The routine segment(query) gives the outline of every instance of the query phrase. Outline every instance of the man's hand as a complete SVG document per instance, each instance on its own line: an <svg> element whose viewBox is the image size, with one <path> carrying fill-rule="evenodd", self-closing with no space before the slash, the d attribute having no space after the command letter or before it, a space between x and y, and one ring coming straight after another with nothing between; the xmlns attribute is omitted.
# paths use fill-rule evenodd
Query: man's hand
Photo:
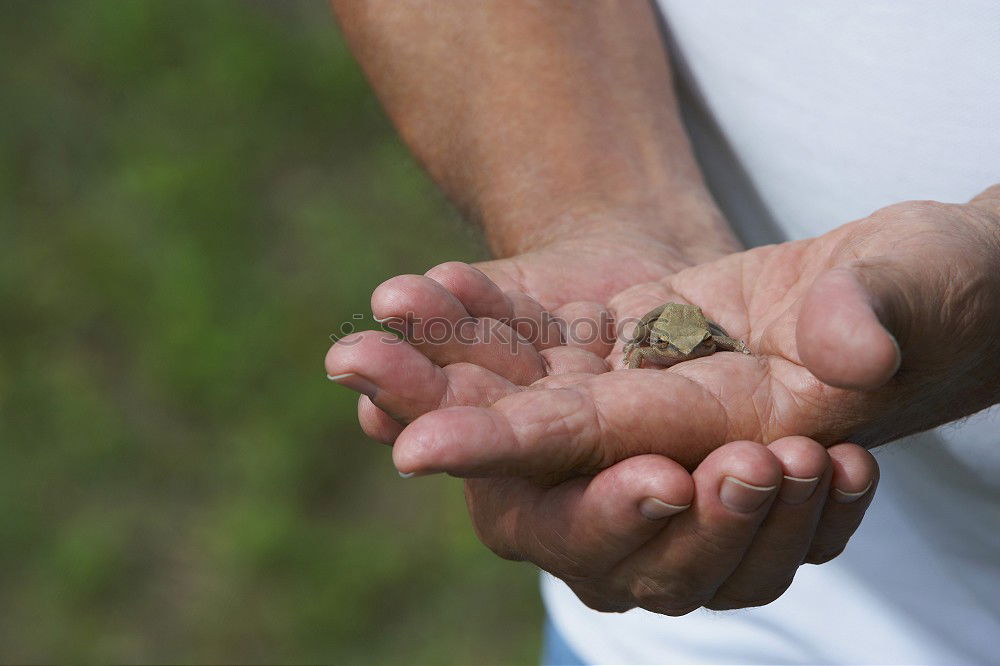
<svg viewBox="0 0 1000 666"><path fill-rule="evenodd" d="M610 348L530 345L511 337L519 355L493 345L444 345L437 366L409 346L381 344L379 334L364 334L330 352L327 371L365 394L359 408L366 431L385 441L394 441L406 423L442 406L466 405L419 418L397 441L396 462L407 472L451 468L461 474L598 468L625 457L593 478L612 482L579 506L636 506L613 479L658 456L627 457L637 451L686 451L689 468L733 432L756 432L753 441L771 441L816 417L825 436L877 421L815 378L836 384L843 367L823 368L831 337L840 359L863 342L871 325L817 336L814 343L795 343L795 315L808 319L809 305L791 295L790 311L764 311L759 303L778 303L790 296L766 291L798 286L787 276L807 277L800 257L782 272L781 262L795 260L795 252L756 255L666 277L686 264L706 262L736 250L738 245L708 195L691 154L671 89L669 68L648 3L453 3L429 15L420 4L389 0L333 1L346 37L407 144L459 208L482 225L495 254L517 258L481 267L502 289L526 292L531 298L474 298L482 275L458 279L439 292L425 282L397 291L384 289L381 316L406 313L410 303L432 306L447 317L470 317L481 327L497 316L539 316L542 307L559 308L568 319L594 317L621 288L649 280L649 287L627 290L611 304L620 317L639 316L661 300L690 298L758 351L757 367L731 368L723 353L666 371L636 370L623 387L624 372L593 376L617 361ZM546 522L542 500L524 503L533 485L521 495L477 493L479 517L494 497L494 525L521 524L539 529L536 549L560 543L560 525L594 525L593 540L611 523L594 513L556 513L563 521ZM641 253L626 265L576 242L603 233L609 253L621 245L631 253L648 241L656 256ZM906 361L898 378L936 380L943 373L922 367L900 331ZM566 396L617 418L594 426L567 407ZM535 467L519 456L547 456L564 427L569 454ZM832 321L849 324L860 309L848 305L828 313ZM974 411L980 395L960 407L932 405L932 414ZM738 292L711 293L726 282L758 298L741 306ZM700 417L690 432L676 428L681 410ZM526 410L519 407L520 384L534 381ZM850 293L853 284L837 284L836 274L826 282L834 294ZM894 360L877 334L869 351ZM479 441L484 425L495 416L498 429ZM817 281L812 302L823 305L823 283ZM622 213L619 225L607 226L606 212ZM552 498L578 480L544 491ZM738 457L749 461L752 449L743 443ZM510 477L496 483L532 483ZM445 274L427 281L442 286ZM829 405L845 410L823 415Z"/></svg>
<svg viewBox="0 0 1000 666"><path fill-rule="evenodd" d="M474 525L481 540L502 557L530 561L565 580L587 605L603 611L623 611L637 606L675 616L705 605L716 610L766 604L784 592L802 562L822 563L839 554L859 524L875 490L878 469L871 455L856 445L844 444L827 449L803 437L789 437L765 447L749 442L734 442L715 451L691 474L671 460L654 454L628 458L592 477L577 477L554 486L516 477L467 480L466 494ZM421 410L433 410L440 404L490 404L497 394L511 390L510 383L479 382L490 377L481 367L459 362L441 368L390 335L367 332L334 348L328 357L328 372L341 374L340 382L365 393L358 406L368 433L391 442L401 426L371 402L372 397L405 421ZM441 318L458 305L454 295L442 287L447 283L462 297L460 317L480 308L505 308L527 319L541 307L530 308L530 299L500 293L485 276L461 264L445 264L429 272L435 279L412 276L389 280L373 297L376 313L404 302ZM452 342L425 346L440 356L474 352L478 347ZM553 360L548 369L559 371L558 358L594 355L551 347L540 352ZM378 386L356 373L343 378L341 371L361 365L380 378ZM483 343L478 349L484 359L506 351ZM440 392L451 382L466 389L448 396ZM595 373L608 369L598 362Z"/></svg>
<svg viewBox="0 0 1000 666"><path fill-rule="evenodd" d="M620 313L629 307L636 314L663 300L688 300L703 306L737 335L746 336L757 357L743 360L765 369L758 386L781 386L769 396L753 390L741 395L735 354L723 354L659 370L563 375L560 370L601 373L620 361L620 348L604 356L564 345L539 350L527 345L515 356L493 349L496 372L481 365L453 362L442 369L407 345L384 345L378 334L362 334L359 345L335 348L328 357L328 372L361 371L370 398L362 398L361 419L371 434L391 442L400 432L400 424L418 419L397 441L396 457L430 453L439 457L429 468L473 475L500 474L499 478L473 479L466 486L469 505L480 537L501 556L529 559L566 580L587 604L607 611L639 606L674 615L703 604L716 609L765 603L782 593L801 561L825 561L837 553L860 523L878 473L872 457L855 445L830 446L824 455L814 442L802 437L768 436L767 423L800 423L808 432L830 430L827 414L853 416L852 430L898 433L919 429L896 413L912 414L909 401L934 402L934 389L963 390L968 402L946 403L925 418L933 425L996 402L996 361L989 355L997 305L992 267L997 264L996 187L965 207L929 203L900 204L814 240L762 248L632 288L611 301ZM735 402L777 395L786 414L770 406L771 420L757 419L761 441L775 440L767 449L744 441L717 448L687 477L674 461L648 454L681 444L668 427L658 437L666 446L656 449L656 422L681 423L686 416L694 434L705 428L696 403L685 410L678 387L672 408L661 392L642 389L596 392L590 383L641 376L643 382L659 382L673 373L698 394L726 394ZM382 316L392 315L393 305L451 302L455 310L446 316L531 316L542 309L530 299L510 299L479 272L451 263L431 272L442 280L418 281L400 290L400 278L376 293L372 305ZM612 451L581 456L570 445L582 441L574 432L576 412L553 412L568 391L604 406L601 436L593 445ZM721 499L729 478L763 489L760 507L742 516ZM593 477L569 480L553 487L511 474L543 476L570 469L597 469L622 459ZM462 426L468 414L499 414L499 438L484 429L475 434L445 429ZM818 476L816 491L799 507L775 496ZM424 350L483 361L484 346L460 344ZM718 303L734 302L733 294L745 296L744 327L735 326ZM437 420L439 449L433 439L406 444L414 426L427 428ZM524 391L502 375L539 376L535 390ZM698 460L697 449L671 451L693 468ZM504 440L518 426L543 436ZM495 409L519 395L532 398L505 411ZM666 521L695 496L695 509ZM434 411L443 405L494 405ZM808 366L802 358L823 350ZM816 380L813 369L837 389ZM651 520L646 514L654 506L660 513ZM832 493L825 490L833 469ZM872 437L873 444L893 436Z"/></svg>
<svg viewBox="0 0 1000 666"><path fill-rule="evenodd" d="M856 445L844 444L825 449L807 438L789 437L766 446L738 441L718 449L690 475L680 465L659 455L642 455L626 459L592 477L577 477L554 486L516 477L469 479L466 486L469 508L480 539L503 558L529 560L566 581L585 603L598 610L621 611L638 606L674 616L704 605L718 609L744 607L769 603L784 591L802 562L822 563L839 554L857 527L874 493L878 469L871 455ZM358 407L368 432L390 442L400 426L371 402L369 396L397 412L397 419L444 404L490 404L493 392L509 390L509 385L478 382L488 377L481 367L459 362L441 369L391 336L369 332L355 336L354 343L335 346L328 358L328 372L336 373L362 364L382 380L377 385L355 374L339 380L365 393ZM458 284L468 308L493 302L494 308L506 300L480 273L450 263L429 272L446 283ZM429 303L436 294L443 302L436 305L439 316L453 297L433 279L393 279L375 294L376 310L390 303L417 298ZM450 382L470 389L448 395L440 392ZM461 353L460 344L449 353Z"/></svg>
<svg viewBox="0 0 1000 666"><path fill-rule="evenodd" d="M658 455L633 456L591 477L582 477L549 487L514 477L468 480L466 496L479 539L504 558L530 561L565 581L586 605L605 612L621 612L636 607L668 615L682 615L703 606L718 610L764 605L778 598L787 589L801 563L824 563L840 553L860 523L877 486L878 468L871 454L856 445L842 444L826 449L808 438L788 437L764 447L750 442L733 442L712 452L690 476L676 463Z"/></svg>
<svg viewBox="0 0 1000 666"><path fill-rule="evenodd" d="M664 454L692 469L722 442L741 440L770 442L797 433L827 444L850 440L873 446L965 416L998 402L1000 360L994 348L1000 333L1000 240L995 188L967 206L917 202L895 205L815 239L753 249L626 290L609 303L618 316L638 316L664 301L692 302L750 346L754 356L720 353L662 370L644 369L593 374L599 362L620 368L621 348L588 351L568 347L532 353L531 348L478 363L475 344L462 349L463 359L477 364L473 372L462 366L442 372L429 399L448 405L447 398L467 394L473 384L499 398L489 408L460 406L407 415L391 389L380 393L374 403L405 420L419 416L396 440L393 457L402 473L446 472L468 477L497 475L542 476L554 473L594 473L628 457L648 453ZM395 367L427 362L405 352ZM552 365L583 371L545 376ZM524 383L534 373L538 380L525 392L510 382ZM367 377L376 384L396 386L392 377Z"/></svg>

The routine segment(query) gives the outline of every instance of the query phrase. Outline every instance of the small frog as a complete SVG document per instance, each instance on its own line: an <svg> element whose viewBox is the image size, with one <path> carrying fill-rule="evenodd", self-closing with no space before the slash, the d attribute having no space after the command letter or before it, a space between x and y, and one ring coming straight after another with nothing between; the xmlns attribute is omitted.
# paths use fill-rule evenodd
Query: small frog
<svg viewBox="0 0 1000 666"><path fill-rule="evenodd" d="M671 303L667 303L647 313L638 323L632 337L624 347L625 361L628 368L639 368L645 358L663 366L668 366L688 360L713 354L717 351L732 351L747 354L751 353L742 341L729 337L725 330L717 324L707 320L699 306Z"/></svg>

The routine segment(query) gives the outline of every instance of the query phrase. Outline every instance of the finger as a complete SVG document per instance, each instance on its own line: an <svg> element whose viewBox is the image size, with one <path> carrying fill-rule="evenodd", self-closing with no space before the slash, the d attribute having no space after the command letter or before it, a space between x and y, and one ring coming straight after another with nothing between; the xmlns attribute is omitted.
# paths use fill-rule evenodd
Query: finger
<svg viewBox="0 0 1000 666"><path fill-rule="evenodd" d="M403 275L387 280L372 293L372 310L375 317L389 327L404 332L408 342L438 365L465 362L479 365L522 385L526 385L544 376L544 365L535 348L500 321L491 318L471 316L462 302L435 280L423 276Z"/></svg>
<svg viewBox="0 0 1000 666"><path fill-rule="evenodd" d="M839 444L828 449L833 473L831 488L815 535L805 561L814 564L820 564L829 561L841 553L860 524L874 496L879 476L878 464L870 452L854 444Z"/></svg>
<svg viewBox="0 0 1000 666"><path fill-rule="evenodd" d="M503 397L488 410L467 407L442 410L422 416L407 427L397 440L392 457L400 471L406 473L446 472L455 476L470 477L499 475L540 476L556 473L593 473L627 457L645 453L663 453L691 470L720 441L726 441L729 418L720 401L695 382L677 373L657 370L614 371L588 377L569 387L532 389ZM729 376L737 385L743 380Z"/></svg>
<svg viewBox="0 0 1000 666"><path fill-rule="evenodd" d="M422 327L426 321L434 322L439 319L450 324L463 320L471 316L457 298L438 283L424 276L412 275L398 275L383 282L373 291L371 299L372 312L375 319L384 325L410 337L426 337ZM421 321L411 323L415 318Z"/></svg>
<svg viewBox="0 0 1000 666"><path fill-rule="evenodd" d="M539 303L525 294L516 291L504 292L483 272L465 263L452 261L436 266L425 273L426 277L433 279L454 295L471 316L494 319L507 324L539 351L562 344L562 329L557 319L543 309Z"/></svg>
<svg viewBox="0 0 1000 666"><path fill-rule="evenodd" d="M897 341L882 323L875 312L891 300L884 294L880 298L863 284L855 270L838 268L822 273L812 285L804 299L796 328L796 342L799 354L806 367L821 381L835 387L853 389L873 389L887 382L897 371L901 362L901 353Z"/></svg>
<svg viewBox="0 0 1000 666"><path fill-rule="evenodd" d="M387 444L393 443L403 429L403 425L396 421L384 411L374 405L370 398L365 395L360 395L358 403L358 417L360 425L367 436L377 441Z"/></svg>
<svg viewBox="0 0 1000 666"><path fill-rule="evenodd" d="M462 363L440 368L416 350L387 332L365 331L345 337L330 349L326 358L326 367L329 378L337 383L367 396L374 405L399 422L406 423L432 410L451 405L490 405L501 397L517 391L517 387L502 377L478 366Z"/></svg>
<svg viewBox="0 0 1000 666"><path fill-rule="evenodd" d="M767 447L781 464L783 476L777 498L736 569L716 592L706 607L716 610L723 610L764 605L777 599L787 589L810 547L827 495L831 473L830 459L824 447L809 438L794 436L775 441Z"/></svg>
<svg viewBox="0 0 1000 666"><path fill-rule="evenodd" d="M605 359L593 353L577 348L565 346L542 350L541 355L547 365L547 377L572 373L595 374L606 372L611 369Z"/></svg>
<svg viewBox="0 0 1000 666"><path fill-rule="evenodd" d="M492 280L479 270L463 262L452 261L435 266L426 272L425 276L437 282L461 303L469 315L476 317L487 317L509 322L514 316L514 308L508 297Z"/></svg>
<svg viewBox="0 0 1000 666"><path fill-rule="evenodd" d="M522 338L528 341L539 351L552 348L557 348L564 344L563 322L554 315L544 310L538 302L524 294L519 292L507 292L507 296L513 307L513 318L509 324Z"/></svg>
<svg viewBox="0 0 1000 666"><path fill-rule="evenodd" d="M467 497L473 520L481 539L496 552L511 559L525 559L566 580L582 580L604 574L663 528L669 518L685 510L692 500L694 486L690 475L679 465L662 456L646 455L625 460L593 477L580 477L546 488L522 479L492 479L472 480L467 483Z"/></svg>
<svg viewBox="0 0 1000 666"><path fill-rule="evenodd" d="M603 358L610 353L616 341L615 319L608 309L600 303L584 301L580 301L567 304L555 310L553 314L560 320L565 331L565 345L585 350Z"/></svg>
<svg viewBox="0 0 1000 666"><path fill-rule="evenodd" d="M662 614L683 615L707 603L719 587L733 572L743 557L777 493L782 477L782 465L766 448L758 444L743 441L731 443L713 452L694 472L695 498L692 508L673 519L667 527L632 556L617 567L612 577L617 585L624 587L640 607Z"/></svg>

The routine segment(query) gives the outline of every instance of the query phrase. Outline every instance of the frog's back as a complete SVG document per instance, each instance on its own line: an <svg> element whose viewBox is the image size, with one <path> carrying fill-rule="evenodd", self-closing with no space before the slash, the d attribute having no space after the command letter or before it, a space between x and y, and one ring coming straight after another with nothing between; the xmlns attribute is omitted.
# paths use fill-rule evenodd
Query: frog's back
<svg viewBox="0 0 1000 666"><path fill-rule="evenodd" d="M709 325L699 306L677 304L671 303L666 306L661 315L653 325L654 336L674 346L683 354L689 354L699 345L711 336Z"/></svg>

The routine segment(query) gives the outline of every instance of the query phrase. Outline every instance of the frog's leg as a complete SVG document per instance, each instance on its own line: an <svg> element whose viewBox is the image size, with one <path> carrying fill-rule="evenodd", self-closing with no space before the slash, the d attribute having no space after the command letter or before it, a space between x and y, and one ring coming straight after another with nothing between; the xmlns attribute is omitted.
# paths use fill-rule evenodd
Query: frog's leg
<svg viewBox="0 0 1000 666"><path fill-rule="evenodd" d="M643 360L648 360L655 364L656 367L663 368L669 367L688 359L689 357L669 348L645 347L634 347L626 360L629 368L637 368L641 367ZM706 354L696 354L695 357Z"/></svg>
<svg viewBox="0 0 1000 666"><path fill-rule="evenodd" d="M740 340L732 338L726 335L717 335L713 334L710 339L715 343L717 350L722 351L728 351L737 352L745 354L751 354L749 348Z"/></svg>
<svg viewBox="0 0 1000 666"><path fill-rule="evenodd" d="M712 336L730 337L723 327L716 323L711 321L707 321L708 328Z"/></svg>
<svg viewBox="0 0 1000 666"><path fill-rule="evenodd" d="M634 346L627 354L625 359L628 368L633 369L640 368L644 359L648 356L651 356L655 359L653 352L656 351L651 347L638 347Z"/></svg>
<svg viewBox="0 0 1000 666"><path fill-rule="evenodd" d="M632 369L640 368L643 358L645 357L644 350L649 348L644 348L635 346L630 343L631 346L627 345L626 347L624 360L627 368Z"/></svg>
<svg viewBox="0 0 1000 666"><path fill-rule="evenodd" d="M651 342L649 338L652 331L652 325L661 315L667 304L664 304L649 312L640 319L634 331L630 342L635 343L640 343L644 341Z"/></svg>
<svg viewBox="0 0 1000 666"><path fill-rule="evenodd" d="M659 317L666 305L662 305L648 313L640 319L633 331L632 337L625 344L623 350L625 357L626 364L631 368L639 367L642 357L636 354L643 343L649 343L652 330L652 325Z"/></svg>
<svg viewBox="0 0 1000 666"><path fill-rule="evenodd" d="M723 351L732 351L747 354L752 354L743 341L731 337L722 327L714 322L709 321L708 325L711 336L711 340L715 343L718 350Z"/></svg>

